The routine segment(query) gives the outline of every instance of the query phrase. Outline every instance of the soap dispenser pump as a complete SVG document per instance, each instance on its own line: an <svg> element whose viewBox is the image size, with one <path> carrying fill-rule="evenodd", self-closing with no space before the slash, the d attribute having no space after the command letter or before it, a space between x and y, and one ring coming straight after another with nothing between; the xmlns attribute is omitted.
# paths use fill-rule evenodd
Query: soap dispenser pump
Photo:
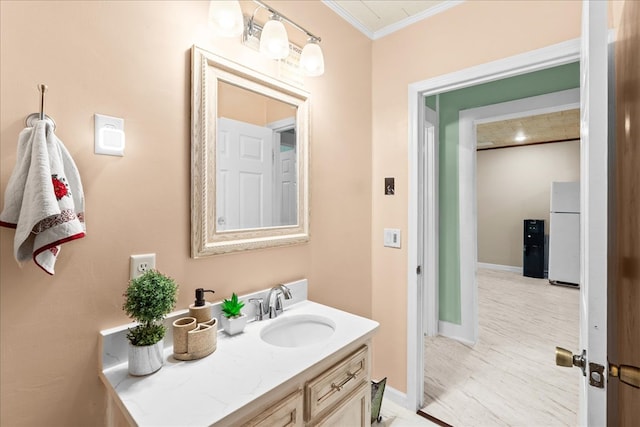
<svg viewBox="0 0 640 427"><path fill-rule="evenodd" d="M212 317L212 304L208 302L204 299L204 293L209 292L213 293L216 291L210 290L206 290L202 288L197 288L195 291L195 299L194 303L189 306L189 316L195 318L197 323L204 323L209 321Z"/></svg>

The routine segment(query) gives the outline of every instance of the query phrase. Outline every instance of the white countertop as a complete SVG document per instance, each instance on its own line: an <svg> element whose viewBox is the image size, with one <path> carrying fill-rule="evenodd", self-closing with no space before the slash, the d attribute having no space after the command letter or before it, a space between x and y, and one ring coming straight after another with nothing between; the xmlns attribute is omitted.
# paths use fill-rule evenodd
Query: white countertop
<svg viewBox="0 0 640 427"><path fill-rule="evenodd" d="M243 333L231 337L222 332L218 334L216 352L202 359L193 361L178 361L172 357L172 347L165 348L165 365L157 372L145 377L129 376L126 362L103 369L101 377L112 395L124 406L133 420L140 426L207 426L215 423L356 341L369 338L378 327L377 322L320 304L305 300L287 307L277 318L249 323ZM313 314L328 317L335 323L335 332L324 341L303 347L289 348L273 346L260 339L261 330L279 319L297 314Z"/></svg>

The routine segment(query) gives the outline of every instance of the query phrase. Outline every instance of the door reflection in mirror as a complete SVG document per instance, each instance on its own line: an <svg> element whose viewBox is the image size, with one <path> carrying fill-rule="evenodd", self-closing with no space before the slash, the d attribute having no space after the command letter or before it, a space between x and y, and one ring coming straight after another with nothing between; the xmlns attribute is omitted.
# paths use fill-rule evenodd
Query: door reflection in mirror
<svg viewBox="0 0 640 427"><path fill-rule="evenodd" d="M216 226L218 231L226 231L297 225L297 166L296 107L286 103L226 82L218 80L218 108L216 150Z"/></svg>

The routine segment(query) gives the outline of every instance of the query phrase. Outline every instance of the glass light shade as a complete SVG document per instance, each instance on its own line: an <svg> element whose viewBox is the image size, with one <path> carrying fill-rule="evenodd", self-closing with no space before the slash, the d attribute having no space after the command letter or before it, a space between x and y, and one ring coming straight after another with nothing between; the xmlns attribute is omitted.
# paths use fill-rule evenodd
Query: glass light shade
<svg viewBox="0 0 640 427"><path fill-rule="evenodd" d="M209 15L209 23L216 35L223 37L236 37L242 35L244 28L244 24L243 17L239 2L236 0L213 0L210 2Z"/></svg>
<svg viewBox="0 0 640 427"><path fill-rule="evenodd" d="M268 21L263 27L260 39L260 52L272 59L285 59L289 54L289 44L286 30L282 22L276 18Z"/></svg>
<svg viewBox="0 0 640 427"><path fill-rule="evenodd" d="M310 76L321 76L324 72L324 60L322 51L316 40L310 40L303 48L300 58L300 65L305 75Z"/></svg>

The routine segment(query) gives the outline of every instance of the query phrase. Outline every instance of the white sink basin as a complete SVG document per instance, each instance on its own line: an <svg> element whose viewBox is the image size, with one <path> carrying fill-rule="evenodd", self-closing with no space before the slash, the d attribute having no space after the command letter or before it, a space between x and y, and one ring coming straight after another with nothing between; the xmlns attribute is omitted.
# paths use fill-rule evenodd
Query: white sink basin
<svg viewBox="0 0 640 427"><path fill-rule="evenodd" d="M262 330L260 336L262 340L270 344L281 347L300 347L319 343L325 341L334 333L336 325L332 320L326 317L315 315L304 315L294 315L275 320L269 325Z"/></svg>

